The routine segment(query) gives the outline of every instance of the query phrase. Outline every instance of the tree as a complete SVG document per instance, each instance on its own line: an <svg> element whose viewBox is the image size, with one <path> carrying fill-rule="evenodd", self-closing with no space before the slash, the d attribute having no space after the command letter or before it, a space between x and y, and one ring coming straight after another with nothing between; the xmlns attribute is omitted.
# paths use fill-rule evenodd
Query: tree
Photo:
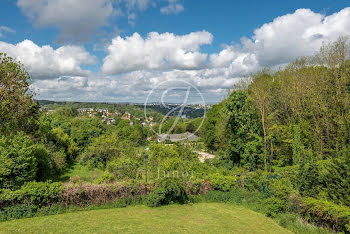
<svg viewBox="0 0 350 234"><path fill-rule="evenodd" d="M251 170L258 168L261 162L261 156L263 152L262 136L263 136L261 123L259 120L259 115L254 106L246 91L234 91L230 96L226 102L226 111L229 116L228 125L227 125L230 132L229 147L229 151L230 157L234 164L242 166L247 166Z"/></svg>
<svg viewBox="0 0 350 234"><path fill-rule="evenodd" d="M268 136L268 126L267 119L269 114L269 103L271 95L270 96L272 84L272 76L266 70L262 70L262 71L253 77L253 81L249 86L249 93L252 98L255 105L259 112L263 131L264 153L265 158L264 159L265 168L267 171L267 160L268 156L267 155L268 151L267 147L268 141L267 142Z"/></svg>
<svg viewBox="0 0 350 234"><path fill-rule="evenodd" d="M224 143L228 140L227 131L227 122L228 120L227 113L225 113L225 109L226 109L225 105L225 101L213 106L207 113L204 120L202 129L204 142L208 150L213 151L215 151L219 149L224 147Z"/></svg>
<svg viewBox="0 0 350 234"><path fill-rule="evenodd" d="M38 112L39 108L37 104L32 101L32 94L29 90L30 82L30 76L21 64L5 54L0 53L0 133L10 134L11 132L21 130L27 132L31 132L35 130L33 128L35 120L38 116Z"/></svg>
<svg viewBox="0 0 350 234"><path fill-rule="evenodd" d="M88 164L89 167L95 168L100 168L104 169L106 166L108 161L110 161L116 158L121 157L122 153L122 150L123 146L121 146L121 142L118 140L116 136L108 135L102 135L99 137L94 139L92 143L90 144L82 155L81 158L81 162L84 164Z"/></svg>

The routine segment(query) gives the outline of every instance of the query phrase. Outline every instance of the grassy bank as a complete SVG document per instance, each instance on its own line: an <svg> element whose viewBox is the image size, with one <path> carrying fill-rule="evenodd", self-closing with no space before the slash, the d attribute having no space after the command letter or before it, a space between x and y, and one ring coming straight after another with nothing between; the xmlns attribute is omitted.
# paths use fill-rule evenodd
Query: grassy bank
<svg viewBox="0 0 350 234"><path fill-rule="evenodd" d="M271 219L268 218L263 215L242 207L228 204L208 203L199 203L191 205L173 205L156 208L151 208L143 206L132 206L124 208L95 210L40 217L9 221L0 223L0 233L86 233L110 233L114 232L133 233L230 233L292 233L281 227Z"/></svg>

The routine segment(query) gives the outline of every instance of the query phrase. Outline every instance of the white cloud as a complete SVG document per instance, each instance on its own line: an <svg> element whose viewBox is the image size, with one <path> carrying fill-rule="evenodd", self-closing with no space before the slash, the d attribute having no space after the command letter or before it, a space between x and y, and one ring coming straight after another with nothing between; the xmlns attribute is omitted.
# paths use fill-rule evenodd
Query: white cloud
<svg viewBox="0 0 350 234"><path fill-rule="evenodd" d="M91 65L96 63L96 58L88 53L83 47L77 46L64 46L54 49L48 45L40 47L30 40L25 40L17 44L11 44L0 41L0 51L4 52L22 62L28 71L34 79L51 79L63 75L81 75L79 76L89 75L90 71L81 69L81 65Z"/></svg>
<svg viewBox="0 0 350 234"><path fill-rule="evenodd" d="M115 12L113 8L111 0L74 0L76 1L68 0L18 0L17 4L25 15L32 21L35 26L40 27L48 27L52 26L57 28L62 32L58 40L60 41L81 42L90 39L91 35L96 32L98 28L108 24L108 20Z"/></svg>
<svg viewBox="0 0 350 234"><path fill-rule="evenodd" d="M128 101L143 102L152 88L164 81L184 80L196 86L203 94L207 102L213 102L218 101L226 94L226 90L232 87L237 80L252 73L265 66L277 67L282 66L301 56L313 55L319 48L323 41L335 41L339 36L350 35L350 8L346 8L329 16L316 13L306 9L300 9L293 13L279 17L268 23L264 24L255 30L252 38L242 38L239 44L225 45L219 52L208 55L200 51L201 46L212 42L213 36L208 32L195 32L181 36L170 33L161 34L154 32L143 38L136 33L129 37L115 37L107 48L108 53L101 68L106 74L92 74L87 77L74 76L45 81L37 80L33 86L41 88L40 97L45 98L53 97L62 100L70 99L75 100L106 101L117 102Z"/></svg>
<svg viewBox="0 0 350 234"><path fill-rule="evenodd" d="M152 32L144 39L137 33L135 33L129 37L123 38L119 36L113 39L111 44L108 48L108 54L104 61L102 68L102 71L106 73L113 74L124 72L128 72L137 70L152 69L156 70L161 69L199 69L207 59L207 54L201 53L199 51L200 45L209 44L212 42L213 36L209 33L205 31L201 31L179 36L169 33L160 34L156 32Z"/></svg>
<svg viewBox="0 0 350 234"><path fill-rule="evenodd" d="M238 78L227 77L222 75L209 77L202 76L203 71L197 71L193 70L189 71L171 70L173 71L137 71L111 76L99 74L92 74L87 77L74 76L70 77L62 77L50 80L36 80L33 85L33 89L39 94L36 98L41 99L64 100L91 101L124 102L129 101L143 103L146 99L150 91L159 84L167 81L163 87L173 88L174 82L180 80L184 80L192 84L199 89L204 96L207 102L216 102L222 98L222 91L232 87Z"/></svg>
<svg viewBox="0 0 350 234"><path fill-rule="evenodd" d="M4 36L3 33L6 32L11 33L15 33L15 30L9 27L5 26L0 26L0 38Z"/></svg>
<svg viewBox="0 0 350 234"><path fill-rule="evenodd" d="M127 9L131 11L136 9L137 10L143 11L147 9L150 5L153 5L154 7L155 2L151 0L123 0L124 3L125 1L126 7Z"/></svg>
<svg viewBox="0 0 350 234"><path fill-rule="evenodd" d="M350 8L346 8L329 16L315 13L308 9L300 9L290 14L275 18L272 22L265 24L255 30L252 38L242 38L240 45L235 45L225 46L221 52L210 55L210 65L215 68L225 68L232 74L242 75L247 74L265 66L276 67L283 66L299 57L312 55L319 49L323 42L332 41L336 40L339 36L350 35Z"/></svg>
<svg viewBox="0 0 350 234"><path fill-rule="evenodd" d="M167 6L161 8L160 11L161 13L166 15L175 14L175 15L180 13L185 10L184 9L183 5L177 0L169 0L169 2Z"/></svg>

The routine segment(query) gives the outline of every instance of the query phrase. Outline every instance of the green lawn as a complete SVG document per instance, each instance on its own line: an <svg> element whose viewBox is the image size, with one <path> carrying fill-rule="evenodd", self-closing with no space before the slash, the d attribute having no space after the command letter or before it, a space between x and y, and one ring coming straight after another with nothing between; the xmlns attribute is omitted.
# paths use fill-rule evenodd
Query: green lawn
<svg viewBox="0 0 350 234"><path fill-rule="evenodd" d="M3 233L292 233L277 224L271 219L245 208L228 204L208 203L200 203L191 205L174 205L157 208L151 208L143 206L131 206L126 208L106 209L63 214L50 216L30 218L18 220L14 220L0 223L0 232Z"/></svg>

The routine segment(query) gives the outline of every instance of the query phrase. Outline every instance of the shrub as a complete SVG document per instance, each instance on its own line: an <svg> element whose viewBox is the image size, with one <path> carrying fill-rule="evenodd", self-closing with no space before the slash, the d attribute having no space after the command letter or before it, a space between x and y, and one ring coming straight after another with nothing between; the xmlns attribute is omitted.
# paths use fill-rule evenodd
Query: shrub
<svg viewBox="0 0 350 234"><path fill-rule="evenodd" d="M62 171L66 166L66 157L67 157L63 150L58 150L60 151L55 151L52 155L52 156L56 170L58 171Z"/></svg>
<svg viewBox="0 0 350 234"><path fill-rule="evenodd" d="M318 161L323 163L323 168L325 168L323 173L321 173L322 181L322 192L327 200L330 200L338 204L347 205L345 206L350 206L350 180L349 182L350 174L350 153L348 153L343 157L334 158L328 163L324 163L326 162Z"/></svg>
<svg viewBox="0 0 350 234"><path fill-rule="evenodd" d="M270 217L276 217L276 215L285 211L288 209L288 205L286 201L276 197L270 197L265 200L264 203L266 207L266 215Z"/></svg>
<svg viewBox="0 0 350 234"><path fill-rule="evenodd" d="M165 205L167 205L171 203L180 203L182 204L187 202L188 198L183 181L178 178L170 177L166 177L159 180L155 188L151 190L151 191L147 198L146 203L148 206L155 207Z"/></svg>
<svg viewBox="0 0 350 234"><path fill-rule="evenodd" d="M207 176L213 189L225 192L233 190L237 187L237 177L235 176L225 176L221 174L217 173Z"/></svg>
<svg viewBox="0 0 350 234"><path fill-rule="evenodd" d="M313 199L315 198L293 198L293 201L299 206L301 214L309 221L312 221L324 226L327 226L338 231L350 232L350 208L345 206L338 205L328 201Z"/></svg>
<svg viewBox="0 0 350 234"><path fill-rule="evenodd" d="M49 152L45 147L44 145L37 144L32 147L33 153L35 155L37 163L36 178L37 180L41 180L42 181L48 179L53 173L54 166L54 162Z"/></svg>
<svg viewBox="0 0 350 234"><path fill-rule="evenodd" d="M5 209L0 210L0 221L4 221L13 219L17 219L21 218L30 217L34 216L38 208L35 205L31 204L20 204L12 206L8 207L3 208Z"/></svg>
<svg viewBox="0 0 350 234"><path fill-rule="evenodd" d="M276 168L276 173L277 173L283 178L288 178L291 182L293 186L296 186L298 182L298 177L299 165L294 165L292 166L288 166L284 167Z"/></svg>
<svg viewBox="0 0 350 234"><path fill-rule="evenodd" d="M269 190L273 196L277 197L283 200L288 200L288 199L290 195L293 191L293 187L292 184L288 178L282 178L278 179L274 179L269 181Z"/></svg>
<svg viewBox="0 0 350 234"><path fill-rule="evenodd" d="M315 161L312 161L308 163L302 163L299 168L298 173L298 182L297 186L299 191L302 196L307 196L316 197L320 191L320 172L319 174L320 169L318 165Z"/></svg>
<svg viewBox="0 0 350 234"><path fill-rule="evenodd" d="M22 134L15 135L12 139L4 137L0 137L0 188L17 189L21 187L25 182L31 181L35 179L37 168L37 163L33 149L33 143L28 137L21 133Z"/></svg>
<svg viewBox="0 0 350 234"><path fill-rule="evenodd" d="M10 205L19 204L32 204L41 207L41 206L53 204L55 202L57 202L60 195L63 189L62 184L57 182L52 184L50 181L42 182L37 182L33 181L26 184L21 187L21 189L13 191L6 189L0 191L0 203L6 206Z"/></svg>
<svg viewBox="0 0 350 234"><path fill-rule="evenodd" d="M258 170L254 172L248 174L246 178L245 177L244 187L250 191L254 191L267 192L267 188L268 182L266 178L267 177L267 173L261 170Z"/></svg>
<svg viewBox="0 0 350 234"><path fill-rule="evenodd" d="M114 175L107 171L105 171L101 177L97 179L96 183L98 184L109 183L110 183L116 180L116 177Z"/></svg>
<svg viewBox="0 0 350 234"><path fill-rule="evenodd" d="M129 158L125 158L127 159L115 160L107 164L107 171L112 174L115 178L120 179L136 179L137 175L137 170L139 166L139 163L136 161Z"/></svg>

